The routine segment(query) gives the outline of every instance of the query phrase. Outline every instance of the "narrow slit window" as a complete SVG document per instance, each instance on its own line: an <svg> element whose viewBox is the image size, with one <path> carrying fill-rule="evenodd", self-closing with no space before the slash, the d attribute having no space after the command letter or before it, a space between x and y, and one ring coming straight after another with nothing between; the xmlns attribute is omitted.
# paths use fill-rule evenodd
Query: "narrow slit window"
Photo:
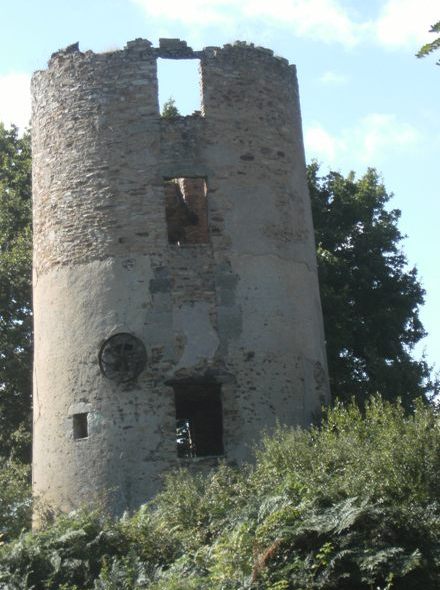
<svg viewBox="0 0 440 590"><path fill-rule="evenodd" d="M166 218L169 243L177 245L209 243L207 189L206 179L201 177L180 177L165 179L164 184Z"/></svg>
<svg viewBox="0 0 440 590"><path fill-rule="evenodd" d="M158 75L160 112L167 116L164 112L164 105L171 100L176 109L179 116L200 115L201 109L200 74L200 60L196 59L168 59L161 58L157 59Z"/></svg>
<svg viewBox="0 0 440 590"><path fill-rule="evenodd" d="M176 431L177 453L178 457L185 458L212 456L218 456L223 454L223 421L220 385L211 382L205 383L186 382L174 385L176 416Z"/></svg>
<svg viewBox="0 0 440 590"><path fill-rule="evenodd" d="M75 440L79 439L83 439L88 437L88 413L73 414L73 437Z"/></svg>

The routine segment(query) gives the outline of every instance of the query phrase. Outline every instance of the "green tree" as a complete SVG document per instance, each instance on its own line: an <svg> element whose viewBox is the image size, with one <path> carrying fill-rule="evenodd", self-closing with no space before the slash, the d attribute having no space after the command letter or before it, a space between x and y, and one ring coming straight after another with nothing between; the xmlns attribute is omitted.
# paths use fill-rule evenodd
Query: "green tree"
<svg viewBox="0 0 440 590"><path fill-rule="evenodd" d="M436 51L440 48L440 36L430 43L423 45L417 53L416 55L419 59L427 56ZM432 26L429 32L434 33L440 33L440 21L439 21ZM438 61L436 65L440 65L440 61Z"/></svg>
<svg viewBox="0 0 440 590"><path fill-rule="evenodd" d="M30 527L32 502L31 497L31 488L30 465L15 461L10 459L6 460L0 458L0 546L3 540L9 540L18 536L22 530L26 530Z"/></svg>
<svg viewBox="0 0 440 590"><path fill-rule="evenodd" d="M31 168L30 137L28 133L20 137L15 126L8 130L0 122L0 456L7 457L12 453L17 459L30 460L30 454L32 337L31 289Z"/></svg>
<svg viewBox="0 0 440 590"><path fill-rule="evenodd" d="M327 345L328 364L333 395L345 400L355 396L361 404L371 395L378 392L387 399L401 397L406 407L410 407L413 399L426 393L428 386L429 368L425 362L414 360L410 354L414 346L425 334L418 313L424 297L424 291L418 281L416 269L407 270L407 261L401 250L402 236L397 226L401 211L396 209L388 210L386 206L390 198L375 169L369 169L362 178L356 179L353 172L346 177L334 171L325 176L319 176L319 165L315 162L308 167L308 176L315 227L320 284Z"/></svg>
<svg viewBox="0 0 440 590"><path fill-rule="evenodd" d="M164 118L174 118L179 116L180 114L176 105L173 97L171 97L164 103L161 115Z"/></svg>

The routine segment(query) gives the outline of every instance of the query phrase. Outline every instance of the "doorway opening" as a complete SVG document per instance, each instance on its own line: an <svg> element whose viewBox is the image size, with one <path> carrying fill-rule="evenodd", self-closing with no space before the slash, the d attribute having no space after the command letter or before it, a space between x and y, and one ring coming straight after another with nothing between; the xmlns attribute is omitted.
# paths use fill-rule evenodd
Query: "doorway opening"
<svg viewBox="0 0 440 590"><path fill-rule="evenodd" d="M178 457L187 458L223 455L223 423L221 393L221 388L219 384L212 382L187 381L174 384L176 419L176 431L177 453Z"/></svg>

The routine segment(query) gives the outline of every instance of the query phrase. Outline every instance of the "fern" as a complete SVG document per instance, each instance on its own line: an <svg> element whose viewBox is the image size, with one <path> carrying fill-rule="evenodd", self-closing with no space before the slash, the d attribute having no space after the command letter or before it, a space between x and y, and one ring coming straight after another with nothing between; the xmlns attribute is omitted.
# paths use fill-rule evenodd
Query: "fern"
<svg viewBox="0 0 440 590"><path fill-rule="evenodd" d="M331 409L322 425L309 431L279 429L271 436L266 436L257 452L256 465L239 470L223 465L206 477L193 476L183 470L169 476L161 493L133 515L114 520L102 516L99 511L81 511L57 518L54 523L38 533L27 533L0 545L0 590L135 590L377 590L437 590L440 586L440 421L436 409L419 405L413 415L406 415L398 404L388 404L377 398L369 403L362 414L354 405Z"/></svg>

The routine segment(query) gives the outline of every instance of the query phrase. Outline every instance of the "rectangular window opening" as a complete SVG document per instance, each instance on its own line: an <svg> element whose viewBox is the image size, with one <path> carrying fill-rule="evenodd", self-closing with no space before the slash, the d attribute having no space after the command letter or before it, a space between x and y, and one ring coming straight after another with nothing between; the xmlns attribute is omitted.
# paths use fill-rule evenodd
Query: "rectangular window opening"
<svg viewBox="0 0 440 590"><path fill-rule="evenodd" d="M223 421L220 385L212 382L186 382L174 385L176 416L176 432L177 456L183 458L190 458L223 455Z"/></svg>
<svg viewBox="0 0 440 590"><path fill-rule="evenodd" d="M206 179L201 177L182 177L165 179L164 186L167 229L169 243L180 246L186 244L200 244L209 242L208 220L207 189Z"/></svg>
<svg viewBox="0 0 440 590"><path fill-rule="evenodd" d="M200 115L202 110L201 103L200 60L196 59L166 59L160 58L157 61L160 111L163 117L168 118L173 118L177 116Z"/></svg>
<svg viewBox="0 0 440 590"><path fill-rule="evenodd" d="M73 437L75 440L79 439L83 439L88 437L88 413L73 414Z"/></svg>

